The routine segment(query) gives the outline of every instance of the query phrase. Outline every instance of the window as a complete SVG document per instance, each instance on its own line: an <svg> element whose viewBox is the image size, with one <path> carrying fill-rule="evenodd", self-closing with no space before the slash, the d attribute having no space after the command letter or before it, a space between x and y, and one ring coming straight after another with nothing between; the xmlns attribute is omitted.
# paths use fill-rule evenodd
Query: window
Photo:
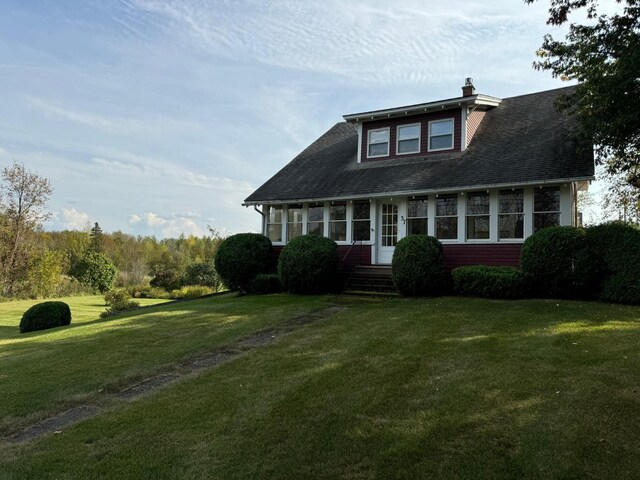
<svg viewBox="0 0 640 480"><path fill-rule="evenodd" d="M273 242L282 242L282 206L278 206L274 207L268 207L267 214L267 235L269 239Z"/></svg>
<svg viewBox="0 0 640 480"><path fill-rule="evenodd" d="M454 145L453 139L454 121L453 119L448 119L446 120L442 120L429 122L429 142L428 151L434 151L452 149Z"/></svg>
<svg viewBox="0 0 640 480"><path fill-rule="evenodd" d="M524 201L523 189L517 189L515 190L501 190L499 193L499 239L522 239L524 235L523 227L524 223L524 215L523 211Z"/></svg>
<svg viewBox="0 0 640 480"><path fill-rule="evenodd" d="M368 143L367 156L368 158L385 156L389 156L389 128L384 128L382 129L370 130L368 133Z"/></svg>
<svg viewBox="0 0 640 480"><path fill-rule="evenodd" d="M452 194L450 195L441 195L436 198L436 237L439 239L457 239L458 233L457 202L457 194Z"/></svg>
<svg viewBox="0 0 640 480"><path fill-rule="evenodd" d="M337 203L330 206L329 237L330 238L335 241L346 241L346 203Z"/></svg>
<svg viewBox="0 0 640 480"><path fill-rule="evenodd" d="M302 235L302 205L289 205L287 211L287 242L296 237Z"/></svg>
<svg viewBox="0 0 640 480"><path fill-rule="evenodd" d="M547 187L534 190L534 232L546 227L560 225L560 191L559 187Z"/></svg>
<svg viewBox="0 0 640 480"><path fill-rule="evenodd" d="M309 204L308 210L308 214L307 229L308 234L312 234L322 236L324 235L324 207L322 203L317 204Z"/></svg>
<svg viewBox="0 0 640 480"><path fill-rule="evenodd" d="M466 208L466 237L468 240L489 239L490 220L489 211L489 192L474 192L467 195Z"/></svg>
<svg viewBox="0 0 640 480"><path fill-rule="evenodd" d="M397 131L397 155L403 154L419 153L420 149L420 124L398 126Z"/></svg>
<svg viewBox="0 0 640 480"><path fill-rule="evenodd" d="M418 198L408 200L407 229L407 235L428 235L428 201L426 197L420 197Z"/></svg>
<svg viewBox="0 0 640 480"><path fill-rule="evenodd" d="M353 207L352 236L354 241L370 241L370 204L367 200L366 202L354 202Z"/></svg>
<svg viewBox="0 0 640 480"><path fill-rule="evenodd" d="M397 245L398 237L398 206L395 204L382 204L382 219L381 226L382 230L381 237L381 246L385 247L389 247Z"/></svg>

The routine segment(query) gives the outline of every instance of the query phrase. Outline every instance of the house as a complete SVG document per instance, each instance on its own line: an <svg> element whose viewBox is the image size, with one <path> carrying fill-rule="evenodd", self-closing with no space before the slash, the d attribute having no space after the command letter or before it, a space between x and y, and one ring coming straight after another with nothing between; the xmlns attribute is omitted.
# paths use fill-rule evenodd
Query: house
<svg viewBox="0 0 640 480"><path fill-rule="evenodd" d="M467 79L459 97L419 104L344 115L344 121L336 124L246 199L244 205L253 207L262 214L262 230L278 249L294 237L308 233L326 236L338 242L341 259L348 264L390 265L395 246L400 239L411 234L433 235L443 243L445 265L451 268L463 265L518 265L522 245L525 239L539 229L554 225L577 225L577 192L586 189L594 176L593 151L591 145L579 145L574 136L578 120L558 112L553 104L559 96L574 91L570 87L502 99L476 93L471 79Z"/></svg>

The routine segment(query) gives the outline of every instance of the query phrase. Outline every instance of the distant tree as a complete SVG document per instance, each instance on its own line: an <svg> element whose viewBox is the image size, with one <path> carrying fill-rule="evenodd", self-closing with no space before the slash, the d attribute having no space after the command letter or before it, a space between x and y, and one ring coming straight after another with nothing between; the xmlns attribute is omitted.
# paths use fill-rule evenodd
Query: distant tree
<svg viewBox="0 0 640 480"><path fill-rule="evenodd" d="M194 285L207 286L217 290L222 286L222 282L215 269L213 262L202 262L198 263L194 263L187 266L185 270L185 274L182 283L185 285Z"/></svg>
<svg viewBox="0 0 640 480"><path fill-rule="evenodd" d="M151 272L153 277L150 282L151 286L163 288L169 291L180 288L182 285L185 267L179 255L173 254L169 251L165 250L151 263Z"/></svg>
<svg viewBox="0 0 640 480"><path fill-rule="evenodd" d="M582 136L595 144L598 163L605 163L611 172L625 172L640 166L640 83L637 78L640 67L640 3L636 0L616 0L622 5L621 12L611 15L601 14L596 0L550 0L548 24L557 26L569 23L569 32L563 41L556 40L550 35L546 35L538 54L541 60L533 64L536 69L551 71L554 77L579 81L575 93L562 99L558 106L566 112L575 113L580 121ZM584 25L569 22L569 15L575 11L586 11L588 21ZM525 0L529 5L537 0Z"/></svg>
<svg viewBox="0 0 640 480"><path fill-rule="evenodd" d="M46 204L52 192L52 188L48 179L26 169L22 163L15 162L2 170L0 192L0 294L11 297L17 284L25 280L32 258L37 252L35 233L50 215L45 209Z"/></svg>
<svg viewBox="0 0 640 480"><path fill-rule="evenodd" d="M101 228L97 222L95 222L94 227L91 228L90 233L90 242L89 249L95 252L102 253L103 251L104 236Z"/></svg>
<svg viewBox="0 0 640 480"><path fill-rule="evenodd" d="M82 259L78 263L72 273L74 277L78 279L83 285L87 286L100 293L104 293L112 288L117 274L117 270L115 266L104 254L92 251L88 251Z"/></svg>
<svg viewBox="0 0 640 480"><path fill-rule="evenodd" d="M626 223L633 223L640 224L640 167L636 167L625 173L617 173L605 172L601 177L606 186L606 192L604 193L602 206L606 212L617 214L618 219Z"/></svg>
<svg viewBox="0 0 640 480"><path fill-rule="evenodd" d="M45 251L33 258L32 264L28 274L28 295L34 298L46 298L54 295L61 279L61 276L67 268L68 260L67 256L61 252L57 251Z"/></svg>

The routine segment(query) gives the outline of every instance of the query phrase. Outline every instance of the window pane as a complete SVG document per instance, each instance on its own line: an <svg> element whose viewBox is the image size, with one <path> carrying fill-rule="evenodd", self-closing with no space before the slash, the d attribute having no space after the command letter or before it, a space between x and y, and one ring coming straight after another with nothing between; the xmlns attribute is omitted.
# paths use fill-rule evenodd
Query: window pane
<svg viewBox="0 0 640 480"><path fill-rule="evenodd" d="M519 190L501 190L499 194L499 213L523 213L523 190Z"/></svg>
<svg viewBox="0 0 640 480"><path fill-rule="evenodd" d="M269 225L268 226L268 235L269 239L273 242L281 242L282 240L282 225L280 224L271 224Z"/></svg>
<svg viewBox="0 0 640 480"><path fill-rule="evenodd" d="M523 238L524 215L520 214L513 214L509 215L499 215L499 239Z"/></svg>
<svg viewBox="0 0 640 480"><path fill-rule="evenodd" d="M414 153L419 151L419 141L416 137L416 139L406 140L402 140L398 142L398 154L405 153Z"/></svg>
<svg viewBox="0 0 640 480"><path fill-rule="evenodd" d="M369 144L385 143L389 141L389 131L385 129L386 130L370 131L369 134Z"/></svg>
<svg viewBox="0 0 640 480"><path fill-rule="evenodd" d="M336 204L331 206L330 207L330 219L333 220L345 220L346 218L346 204Z"/></svg>
<svg viewBox="0 0 640 480"><path fill-rule="evenodd" d="M398 140L416 139L419 137L420 129L419 125L413 125L409 126L403 126L399 127L398 132Z"/></svg>
<svg viewBox="0 0 640 480"><path fill-rule="evenodd" d="M489 216L474 216L472 217L467 217L467 239L489 239Z"/></svg>
<svg viewBox="0 0 640 480"><path fill-rule="evenodd" d="M485 192L480 192L478 193L471 193L467 195L467 214L470 215L489 214L489 194Z"/></svg>
<svg viewBox="0 0 640 480"><path fill-rule="evenodd" d="M353 204L353 219L370 219L370 202L358 202Z"/></svg>
<svg viewBox="0 0 640 480"><path fill-rule="evenodd" d="M290 222L302 222L302 207L300 206L294 206L290 205L288 208L287 213L287 221Z"/></svg>
<svg viewBox="0 0 640 480"><path fill-rule="evenodd" d="M457 217L446 217L442 218L436 218L436 235L438 239L457 239Z"/></svg>
<svg viewBox="0 0 640 480"><path fill-rule="evenodd" d="M354 221L352 225L353 232L352 233L354 241L370 241L370 220L360 220L358 221Z"/></svg>
<svg viewBox="0 0 640 480"><path fill-rule="evenodd" d="M330 222L329 229L330 229L329 236L332 240L337 241L346 241L346 222L339 221L337 222Z"/></svg>
<svg viewBox="0 0 640 480"><path fill-rule="evenodd" d="M282 221L282 207L269 207L268 216L268 223L272 224L273 223L281 223Z"/></svg>
<svg viewBox="0 0 640 480"><path fill-rule="evenodd" d="M302 222L298 223L288 223L287 226L287 240L289 241L294 238L302 235Z"/></svg>
<svg viewBox="0 0 640 480"><path fill-rule="evenodd" d="M324 222L320 221L321 222L308 222L308 228L307 226L308 234L312 234L322 236L324 233Z"/></svg>
<svg viewBox="0 0 640 480"><path fill-rule="evenodd" d="M550 188L536 189L534 191L534 212L553 211L560 211L560 194L559 187L548 187Z"/></svg>
<svg viewBox="0 0 640 480"><path fill-rule="evenodd" d="M373 144L369 145L369 151L368 155L371 156L384 155L388 155L388 143L381 143L379 144Z"/></svg>
<svg viewBox="0 0 640 480"><path fill-rule="evenodd" d="M453 120L447 120L440 122L434 122L430 124L430 135L432 136L445 135L449 135L453 134Z"/></svg>
<svg viewBox="0 0 640 480"><path fill-rule="evenodd" d="M535 213L534 216L534 232L546 227L555 226L560 226L560 213Z"/></svg>
<svg viewBox="0 0 640 480"><path fill-rule="evenodd" d="M457 215L457 195L442 195L436 198L436 216Z"/></svg>
<svg viewBox="0 0 640 480"><path fill-rule="evenodd" d="M444 136L430 137L430 150L453 148L453 135L446 135Z"/></svg>
<svg viewBox="0 0 640 480"><path fill-rule="evenodd" d="M428 222L427 218L414 218L412 219L408 219L407 224L407 235L428 235Z"/></svg>
<svg viewBox="0 0 640 480"><path fill-rule="evenodd" d="M408 201L408 217L428 217L428 203L427 199L416 199Z"/></svg>
<svg viewBox="0 0 640 480"><path fill-rule="evenodd" d="M308 209L308 222L319 222L323 220L324 210L323 206L310 206Z"/></svg>

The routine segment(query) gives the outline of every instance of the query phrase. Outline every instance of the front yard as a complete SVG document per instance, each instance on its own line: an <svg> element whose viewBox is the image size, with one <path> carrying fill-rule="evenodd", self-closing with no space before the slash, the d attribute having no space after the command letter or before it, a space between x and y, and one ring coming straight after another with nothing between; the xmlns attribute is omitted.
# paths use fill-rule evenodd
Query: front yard
<svg viewBox="0 0 640 480"><path fill-rule="evenodd" d="M630 479L640 477L640 308L584 302L533 300L510 302L457 298L371 300L352 297L299 297L272 295L263 297L222 297L166 306L46 332L0 338L0 417L4 436L75 403L104 401L96 392L158 372L177 361L225 346L264 328L277 328L293 318L336 305L342 310L310 323L303 322L270 345L257 347L216 368L205 370L136 400L106 403L102 414L57 433L19 444L0 443L0 478L168 478L361 478Z"/></svg>

